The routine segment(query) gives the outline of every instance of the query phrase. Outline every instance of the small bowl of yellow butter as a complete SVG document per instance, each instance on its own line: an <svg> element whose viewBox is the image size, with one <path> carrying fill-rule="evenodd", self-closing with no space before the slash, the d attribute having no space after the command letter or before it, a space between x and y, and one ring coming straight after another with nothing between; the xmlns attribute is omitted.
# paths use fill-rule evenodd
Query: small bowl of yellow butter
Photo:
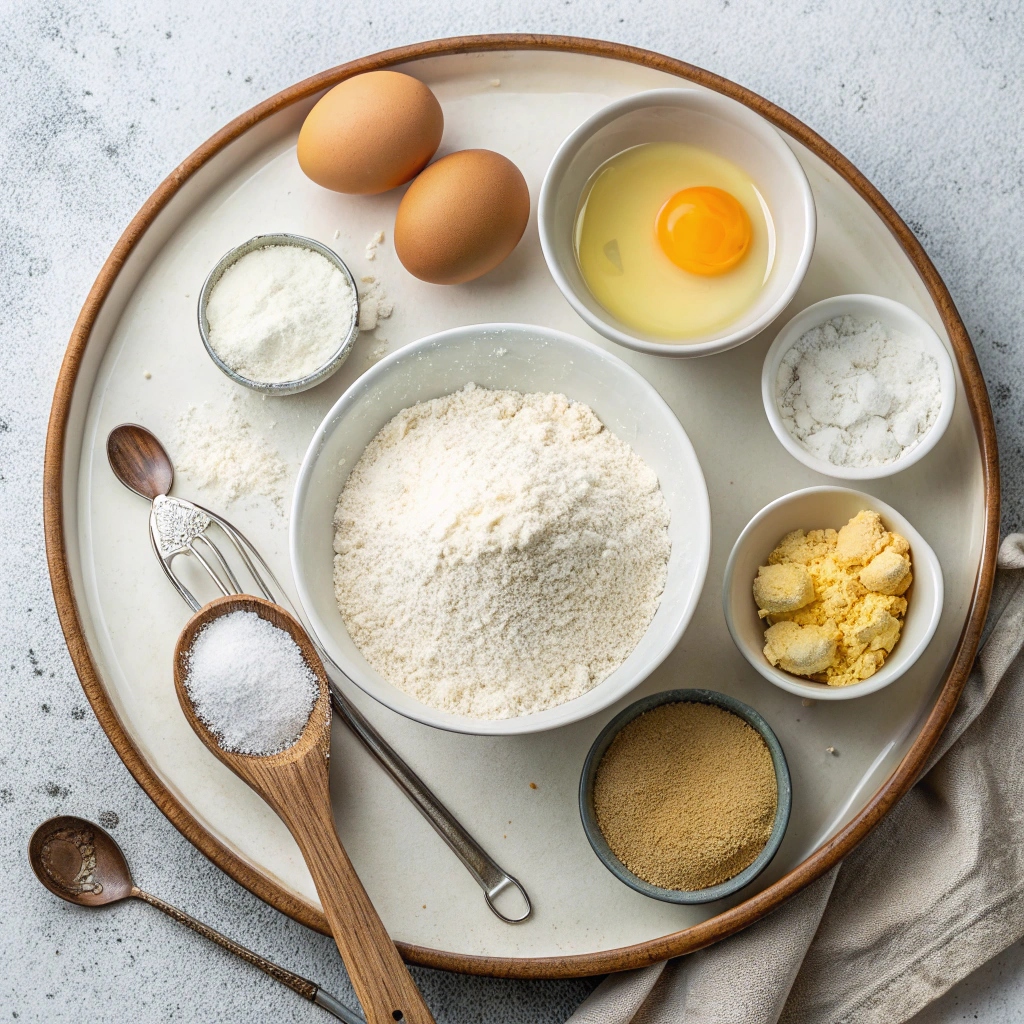
<svg viewBox="0 0 1024 1024"><path fill-rule="evenodd" d="M841 700L876 692L902 676L924 653L936 631L943 605L943 579L939 561L929 544L903 515L871 495L841 487L821 486L793 492L769 504L752 519L735 542L726 567L723 589L724 615L733 640L750 665L773 684L808 699Z"/></svg>
<svg viewBox="0 0 1024 1024"><path fill-rule="evenodd" d="M703 356L736 347L764 330L788 305L804 277L815 244L816 214L810 186L797 158L781 134L764 119L736 100L702 89L659 89L618 100L594 114L563 142L547 171L538 202L538 232L547 265L562 294L591 328L613 341L639 351L680 357Z"/></svg>

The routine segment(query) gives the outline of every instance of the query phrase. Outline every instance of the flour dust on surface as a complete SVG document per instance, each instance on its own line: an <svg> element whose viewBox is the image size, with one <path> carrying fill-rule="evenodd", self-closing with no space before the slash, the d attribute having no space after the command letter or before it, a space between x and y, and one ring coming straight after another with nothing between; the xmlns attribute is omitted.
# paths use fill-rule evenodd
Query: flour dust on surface
<svg viewBox="0 0 1024 1024"><path fill-rule="evenodd" d="M244 497L261 495L269 499L283 516L289 471L277 448L267 439L265 427L274 428L274 420L254 424L252 411L246 407L238 393L233 393L228 401L188 406L178 419L174 436L173 458L176 470L183 474L196 489L209 491L220 501L230 504Z"/></svg>

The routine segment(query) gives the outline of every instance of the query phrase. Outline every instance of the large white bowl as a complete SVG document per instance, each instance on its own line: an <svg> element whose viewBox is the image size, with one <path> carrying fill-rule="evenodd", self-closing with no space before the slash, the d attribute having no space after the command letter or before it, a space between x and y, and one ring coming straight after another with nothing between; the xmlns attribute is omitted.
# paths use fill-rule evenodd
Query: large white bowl
<svg viewBox="0 0 1024 1024"><path fill-rule="evenodd" d="M538 203L538 226L544 257L555 282L578 314L597 332L615 342L643 352L678 357L702 356L728 350L756 336L783 312L802 282L813 252L816 233L816 212L810 186L797 158L781 134L764 119L739 102L713 92L689 88L656 90L631 96L603 108L577 128L559 148L545 176ZM575 222L584 187L597 168L616 154L641 144L666 140L691 144L726 158L746 172L764 199L774 230L774 256L768 277L755 302L734 321L705 336L679 340L644 334L614 317L591 293L578 266L575 248Z"/></svg>
<svg viewBox="0 0 1024 1024"><path fill-rule="evenodd" d="M829 477L850 480L877 479L893 475L917 463L935 447L951 421L956 397L956 384L951 357L937 334L921 316L903 304L881 296L869 294L847 294L827 298L805 308L781 329L767 352L762 369L762 398L767 418L777 438L792 456L809 468ZM841 316L850 316L864 320L877 320L884 326L918 342L936 361L940 378L941 406L935 422L919 443L889 464L864 467L843 467L817 458L788 432L778 407L777 378L782 360L791 347L809 330Z"/></svg>
<svg viewBox="0 0 1024 1024"><path fill-rule="evenodd" d="M723 588L723 610L732 638L748 662L766 679L783 689L806 698L821 700L844 700L876 692L897 680L916 662L934 636L942 610L944 588L940 563L932 548L910 522L891 506L868 494L841 487L817 486L786 494L762 509L747 525L735 543L726 566ZM886 528L902 535L909 542L913 581L905 596L909 604L899 639L881 669L868 679L842 687L833 687L791 674L771 665L763 653L766 625L758 616L752 593L754 577L780 539L795 529L841 528L862 509L879 512Z"/></svg>
<svg viewBox="0 0 1024 1024"><path fill-rule="evenodd" d="M299 599L316 636L336 664L367 693L395 711L427 725L462 733L503 735L537 732L565 725L598 712L629 693L663 661L680 640L699 599L709 561L711 533L709 500L703 474L691 443L671 409L645 379L619 359L589 342L546 328L514 324L467 326L433 335L396 351L366 372L340 398L315 433L300 469L295 491L290 530L291 561ZM348 473L379 429L403 408L453 392L468 383L523 392L559 392L589 405L612 432L631 445L657 474L672 516L669 529L672 546L666 585L657 614L635 650L619 668L589 692L562 705L532 715L500 720L482 720L452 714L427 706L390 684L366 662L349 636L335 602L333 586L333 512Z"/></svg>

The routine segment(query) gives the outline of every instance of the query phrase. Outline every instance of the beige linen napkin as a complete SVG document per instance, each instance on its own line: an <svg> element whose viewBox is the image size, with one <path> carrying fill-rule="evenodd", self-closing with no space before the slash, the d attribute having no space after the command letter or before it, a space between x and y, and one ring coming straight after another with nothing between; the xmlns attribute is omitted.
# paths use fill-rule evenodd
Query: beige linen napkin
<svg viewBox="0 0 1024 1024"><path fill-rule="evenodd" d="M1024 627L1024 534L1013 534L1002 543L987 636L958 705L919 782L845 861L764 919L732 938L686 957L606 978L566 1024L776 1024L862 1024L899 1024L1024 934Z"/></svg>

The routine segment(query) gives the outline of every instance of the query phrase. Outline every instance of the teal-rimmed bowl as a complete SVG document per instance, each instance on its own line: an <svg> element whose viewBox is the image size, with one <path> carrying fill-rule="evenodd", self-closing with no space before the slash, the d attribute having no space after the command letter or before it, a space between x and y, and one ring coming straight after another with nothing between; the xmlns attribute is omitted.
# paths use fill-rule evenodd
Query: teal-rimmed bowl
<svg viewBox="0 0 1024 1024"><path fill-rule="evenodd" d="M783 750L773 731L755 710L742 702L723 693L702 689L676 689L648 696L631 704L608 723L595 740L584 763L579 790L580 813L584 830L595 853L612 874L636 891L655 899L678 904L702 904L722 899L738 891L754 880L770 863L782 842L789 822L792 800L791 779ZM630 722L644 713L665 704L686 702L707 704L719 707L740 717L760 735L768 747L776 776L778 796L775 823L766 845L751 864L737 875L715 886L693 891L661 888L640 878L627 868L613 853L599 827L594 807L593 790L598 767L605 753L617 734Z"/></svg>

